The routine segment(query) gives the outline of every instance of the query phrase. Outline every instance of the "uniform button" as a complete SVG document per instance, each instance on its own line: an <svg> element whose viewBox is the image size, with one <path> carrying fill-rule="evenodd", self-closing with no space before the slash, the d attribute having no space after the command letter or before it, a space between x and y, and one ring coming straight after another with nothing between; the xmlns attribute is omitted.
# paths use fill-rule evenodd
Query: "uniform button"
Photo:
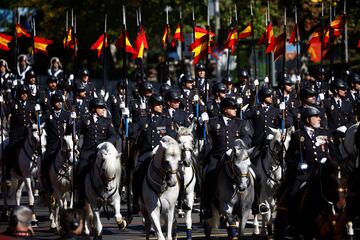
<svg viewBox="0 0 360 240"><path fill-rule="evenodd" d="M316 146L313 146L313 149L316 149Z"/></svg>
<svg viewBox="0 0 360 240"><path fill-rule="evenodd" d="M315 158L313 159L316 161L319 159Z"/></svg>
<svg viewBox="0 0 360 240"><path fill-rule="evenodd" d="M314 155L317 155L317 152L314 152Z"/></svg>

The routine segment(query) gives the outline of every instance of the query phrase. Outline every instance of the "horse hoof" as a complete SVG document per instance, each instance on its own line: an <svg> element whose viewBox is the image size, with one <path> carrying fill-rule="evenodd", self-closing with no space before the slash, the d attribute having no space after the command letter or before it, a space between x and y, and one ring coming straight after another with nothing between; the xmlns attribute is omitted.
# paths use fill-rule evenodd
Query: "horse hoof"
<svg viewBox="0 0 360 240"><path fill-rule="evenodd" d="M133 219L131 215L130 217L126 217L125 220L127 225L131 224L131 223Z"/></svg>
<svg viewBox="0 0 360 240"><path fill-rule="evenodd" d="M261 240L268 240L269 239L268 235L263 235L262 237L261 235Z"/></svg>
<svg viewBox="0 0 360 240"><path fill-rule="evenodd" d="M127 225L127 222L125 220L121 220L117 222L118 228L121 230L125 229Z"/></svg>
<svg viewBox="0 0 360 240"><path fill-rule="evenodd" d="M50 227L49 231L50 229L50 233L51 232L57 235L59 235L60 232L59 231L56 227Z"/></svg>
<svg viewBox="0 0 360 240"><path fill-rule="evenodd" d="M38 220L32 220L31 222L31 226L34 227L38 227Z"/></svg>
<svg viewBox="0 0 360 240"><path fill-rule="evenodd" d="M255 240L260 240L261 238L260 234L253 233L252 236L252 238L250 239Z"/></svg>
<svg viewBox="0 0 360 240"><path fill-rule="evenodd" d="M149 235L154 236L155 236L155 231L152 227L149 231Z"/></svg>

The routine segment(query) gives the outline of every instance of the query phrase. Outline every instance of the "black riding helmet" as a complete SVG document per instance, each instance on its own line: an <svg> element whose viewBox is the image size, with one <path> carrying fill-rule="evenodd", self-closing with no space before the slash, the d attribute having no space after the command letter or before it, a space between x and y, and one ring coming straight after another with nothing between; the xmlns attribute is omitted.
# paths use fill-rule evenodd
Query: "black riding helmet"
<svg viewBox="0 0 360 240"><path fill-rule="evenodd" d="M313 97L317 95L317 92L311 88L309 87L304 87L306 88L302 88L300 91L300 94L301 100L304 100L310 97Z"/></svg>
<svg viewBox="0 0 360 240"><path fill-rule="evenodd" d="M34 70L32 69L28 70L25 74L25 79L27 80L32 78L36 78L36 74Z"/></svg>
<svg viewBox="0 0 360 240"><path fill-rule="evenodd" d="M48 77L46 81L47 84L55 82L57 83L58 82L58 78L56 76L52 75Z"/></svg>
<svg viewBox="0 0 360 240"><path fill-rule="evenodd" d="M349 78L348 76L349 83L360 84L360 75L356 73L350 73Z"/></svg>
<svg viewBox="0 0 360 240"><path fill-rule="evenodd" d="M18 96L19 96L24 93L29 94L30 92L29 87L26 85L19 85L19 87L18 85L16 89L17 95Z"/></svg>
<svg viewBox="0 0 360 240"><path fill-rule="evenodd" d="M224 92L226 91L226 87L224 83L220 82L219 82L215 84L214 84L212 88L213 95L214 94L216 94L220 92Z"/></svg>
<svg viewBox="0 0 360 240"><path fill-rule="evenodd" d="M76 82L74 87L74 91L78 93L81 92L86 91L86 87L85 84L84 84L80 82Z"/></svg>
<svg viewBox="0 0 360 240"><path fill-rule="evenodd" d="M346 90L348 87L347 83L341 79L338 79L334 80L331 84L331 91L342 89Z"/></svg>
<svg viewBox="0 0 360 240"><path fill-rule="evenodd" d="M78 77L81 78L84 76L89 76L90 74L89 75L89 70L87 68L83 68L81 69L80 69L78 73Z"/></svg>
<svg viewBox="0 0 360 240"><path fill-rule="evenodd" d="M171 87L169 84L165 83L163 83L160 87L160 92L161 94L165 94L170 91Z"/></svg>
<svg viewBox="0 0 360 240"><path fill-rule="evenodd" d="M303 122L307 122L305 121L310 117L316 116L320 116L321 113L320 112L316 107L308 106L306 107L304 107L302 112L301 114L301 118Z"/></svg>
<svg viewBox="0 0 360 240"><path fill-rule="evenodd" d="M61 94L57 92L55 93L51 96L51 104L53 104L59 102L64 102L64 98L63 98L62 94Z"/></svg>
<svg viewBox="0 0 360 240"><path fill-rule="evenodd" d="M92 109L101 108L106 108L106 103L103 98L94 98L90 101L89 105L91 110Z"/></svg>
<svg viewBox="0 0 360 240"><path fill-rule="evenodd" d="M164 102L162 96L158 94L152 94L149 98L148 103L150 107L152 107L158 105L163 105Z"/></svg>
<svg viewBox="0 0 360 240"><path fill-rule="evenodd" d="M237 109L237 104L235 99L229 97L225 97L227 98L222 99L220 103L220 107L221 111L222 111L227 108L230 108Z"/></svg>
<svg viewBox="0 0 360 240"><path fill-rule="evenodd" d="M273 94L272 88L271 90L269 87L262 87L259 91L259 93L258 94L260 99L263 100L268 97L272 96Z"/></svg>
<svg viewBox="0 0 360 240"><path fill-rule="evenodd" d="M153 92L153 85L149 82L143 82L141 85L141 93L144 94L146 92Z"/></svg>
<svg viewBox="0 0 360 240"><path fill-rule="evenodd" d="M229 74L228 76L226 76L222 79L222 83L228 85L232 84L232 78Z"/></svg>
<svg viewBox="0 0 360 240"><path fill-rule="evenodd" d="M180 101L181 97L180 93L179 92L174 90L170 90L170 92L169 90L165 96L165 100L166 102L171 101Z"/></svg>
<svg viewBox="0 0 360 240"><path fill-rule="evenodd" d="M205 71L206 69L204 64L198 64L196 68L197 71Z"/></svg>

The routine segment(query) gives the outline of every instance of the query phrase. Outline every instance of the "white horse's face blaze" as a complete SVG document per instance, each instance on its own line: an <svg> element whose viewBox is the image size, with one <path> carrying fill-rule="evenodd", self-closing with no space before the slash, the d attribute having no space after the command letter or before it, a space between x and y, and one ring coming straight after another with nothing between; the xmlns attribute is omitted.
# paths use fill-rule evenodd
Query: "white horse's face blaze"
<svg viewBox="0 0 360 240"><path fill-rule="evenodd" d="M46 141L46 133L44 129L43 130L44 124L41 124L40 127L40 131L37 124L32 124L31 128L29 130L29 139L32 145L37 148L39 147L39 144L41 144L42 153L46 152L45 151ZM41 142L40 140L41 138Z"/></svg>
<svg viewBox="0 0 360 240"><path fill-rule="evenodd" d="M118 160L119 155L117 151L113 145L109 143L103 143L105 144L100 144L98 147L97 159L96 160L95 166L97 169L100 178L105 187L105 191L110 191L115 188L116 188L118 183L117 179L120 173L120 163L119 158Z"/></svg>
<svg viewBox="0 0 360 240"><path fill-rule="evenodd" d="M73 162L74 157L73 153L74 153L73 149L73 145L72 136L64 136L62 143L62 147L61 154L63 155L63 159L68 162L71 163Z"/></svg>
<svg viewBox="0 0 360 240"><path fill-rule="evenodd" d="M235 171L238 183L238 187L240 191L245 191L248 187L250 183L249 175L249 171L251 163L249 157L249 150L245 149L237 149L236 148L235 153L234 163L236 167Z"/></svg>
<svg viewBox="0 0 360 240"><path fill-rule="evenodd" d="M179 137L178 141L180 145L181 153L181 158L185 165L185 166L189 167L191 164L191 158L194 146L194 140L192 136L193 135L185 135Z"/></svg>

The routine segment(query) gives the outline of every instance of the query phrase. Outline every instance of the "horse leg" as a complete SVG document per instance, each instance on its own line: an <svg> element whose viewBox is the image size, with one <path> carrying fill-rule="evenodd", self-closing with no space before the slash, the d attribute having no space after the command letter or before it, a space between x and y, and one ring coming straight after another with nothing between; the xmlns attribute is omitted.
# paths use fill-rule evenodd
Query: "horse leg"
<svg viewBox="0 0 360 240"><path fill-rule="evenodd" d="M113 204L115 211L115 216L116 222L119 228L120 229L124 229L127 225L126 221L124 220L123 219L123 218L120 211L121 207L120 196L118 195L113 202Z"/></svg>
<svg viewBox="0 0 360 240"><path fill-rule="evenodd" d="M19 179L18 181L16 195L16 205L19 206L20 206L20 202L23 188L25 184L25 182L24 181Z"/></svg>
<svg viewBox="0 0 360 240"><path fill-rule="evenodd" d="M84 220L84 233L85 235L89 235L90 233L90 228L89 226L91 222L92 214L91 207L90 209L90 204L86 201L85 200L84 211L84 215L85 213Z"/></svg>
<svg viewBox="0 0 360 240"><path fill-rule="evenodd" d="M100 214L99 210L94 210L93 208L94 218L94 231L95 229L94 235L96 239L101 239L102 237L102 228L103 228L100 218Z"/></svg>
<svg viewBox="0 0 360 240"><path fill-rule="evenodd" d="M173 236L172 237L173 229L173 225L175 224L176 227L176 223L174 223L174 217L175 207L170 207L169 211L168 209L167 218L167 239L170 240L171 240ZM176 239L176 229L174 229L174 239Z"/></svg>
<svg viewBox="0 0 360 240"><path fill-rule="evenodd" d="M165 238L162 232L160 220L161 215L159 207L157 206L152 212L151 210L150 217L151 219L157 236L158 238L158 240L165 240Z"/></svg>
<svg viewBox="0 0 360 240"><path fill-rule="evenodd" d="M242 239L244 235L246 224L250 214L251 208L251 206L250 206L247 208L242 210L241 213L242 213L240 218L239 231L238 233L239 239Z"/></svg>
<svg viewBox="0 0 360 240"><path fill-rule="evenodd" d="M32 209L33 212L32 217L32 225L37 225L38 221L36 218L36 216L34 210L34 196L32 190L31 184L32 184L31 178L29 177L30 178L25 178L25 186L27 189L29 197L29 208Z"/></svg>
<svg viewBox="0 0 360 240"><path fill-rule="evenodd" d="M253 227L254 227L253 234L254 235L258 235L260 234L259 223L258 218L258 214L254 214Z"/></svg>
<svg viewBox="0 0 360 240"><path fill-rule="evenodd" d="M354 230L352 221L348 221L346 224L347 233L348 237L348 239L353 239L354 237Z"/></svg>
<svg viewBox="0 0 360 240"><path fill-rule="evenodd" d="M192 216L191 216L194 200L194 190L192 187L192 191L190 191L186 194L186 198L188 203L190 207L190 210L187 210L186 213L186 230L187 238L188 240L192 239Z"/></svg>
<svg viewBox="0 0 360 240"><path fill-rule="evenodd" d="M145 220L145 224L144 224L145 226L146 240L149 240L150 238L151 221L149 218L149 216L147 211L143 211L143 215Z"/></svg>

